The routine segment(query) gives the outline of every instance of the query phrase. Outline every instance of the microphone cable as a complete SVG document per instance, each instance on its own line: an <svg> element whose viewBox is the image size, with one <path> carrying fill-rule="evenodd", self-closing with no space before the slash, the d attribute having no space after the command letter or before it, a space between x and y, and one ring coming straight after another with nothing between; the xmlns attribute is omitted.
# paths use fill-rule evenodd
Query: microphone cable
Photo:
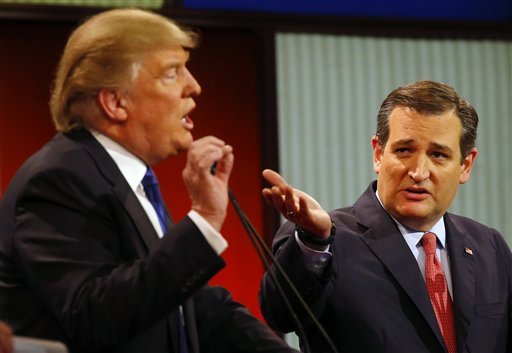
<svg viewBox="0 0 512 353"><path fill-rule="evenodd" d="M337 349L329 336L321 324L315 316L294 285L280 264L275 259L265 242L255 229L235 198L230 188L228 188L228 195L239 217L241 222L245 229L265 269L270 276L287 307L296 326L298 332L303 341L304 353L311 353L309 343L304 328L277 278L275 273L270 270L270 264L265 255L272 261L278 273L282 276L301 306L317 328L331 349L331 353L338 353ZM263 255L262 248L265 253Z"/></svg>

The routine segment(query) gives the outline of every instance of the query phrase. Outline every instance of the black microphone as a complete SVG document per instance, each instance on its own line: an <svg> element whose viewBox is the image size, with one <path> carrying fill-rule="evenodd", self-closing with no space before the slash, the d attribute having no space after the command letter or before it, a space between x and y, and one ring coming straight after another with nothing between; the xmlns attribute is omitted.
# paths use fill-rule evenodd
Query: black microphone
<svg viewBox="0 0 512 353"><path fill-rule="evenodd" d="M215 175L217 171L218 162L216 160L212 165L210 169L210 173L213 175Z"/></svg>
<svg viewBox="0 0 512 353"><path fill-rule="evenodd" d="M281 275L299 303L325 340L330 347L332 353L338 352L333 342L321 324L315 316L294 285L282 267L275 259L273 254L256 230L238 203L230 188L228 186L228 195L243 226L258 255L262 264L274 283L284 302L296 326L296 329L303 341L304 352L311 352L304 328L292 306L289 299L285 293L281 283L278 280L274 272L270 270L270 262L274 264L277 273ZM215 175L217 170L217 160L211 167L210 171L212 175Z"/></svg>

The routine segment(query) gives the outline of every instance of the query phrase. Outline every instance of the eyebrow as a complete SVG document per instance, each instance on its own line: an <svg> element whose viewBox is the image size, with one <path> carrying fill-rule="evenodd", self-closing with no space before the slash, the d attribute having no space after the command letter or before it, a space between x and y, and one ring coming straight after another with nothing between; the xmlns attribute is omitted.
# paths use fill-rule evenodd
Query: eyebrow
<svg viewBox="0 0 512 353"><path fill-rule="evenodd" d="M183 64L180 62L173 62L169 61L162 65L160 68L162 72L175 68L177 68Z"/></svg>
<svg viewBox="0 0 512 353"><path fill-rule="evenodd" d="M395 141L391 144L392 146L403 145L408 146L414 144L416 140L412 139L402 139L400 140ZM436 149L446 151L450 151L451 153L452 149L449 146L442 144L434 142L433 141L430 145L434 147Z"/></svg>
<svg viewBox="0 0 512 353"><path fill-rule="evenodd" d="M436 143L435 142L430 145L432 145L437 149L446 151L450 151L451 153L452 149L450 147L442 144Z"/></svg>
<svg viewBox="0 0 512 353"><path fill-rule="evenodd" d="M412 139L402 139L395 141L391 144L394 145L410 145L414 143L414 140Z"/></svg>

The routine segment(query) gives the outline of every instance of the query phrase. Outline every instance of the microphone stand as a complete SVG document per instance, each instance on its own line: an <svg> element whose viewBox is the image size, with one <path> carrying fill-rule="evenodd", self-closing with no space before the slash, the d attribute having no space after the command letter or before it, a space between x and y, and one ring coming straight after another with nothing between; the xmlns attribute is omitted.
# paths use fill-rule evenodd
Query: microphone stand
<svg viewBox="0 0 512 353"><path fill-rule="evenodd" d="M327 333L300 294L280 264L276 261L274 256L265 243L241 208L230 188L228 190L228 195L255 249L265 269L270 276L275 285L292 317L302 341L305 353L311 352L308 340L303 327L288 298L285 293L274 272L270 270L270 264L265 255L272 261L278 273L282 276L301 306L305 311L326 341L330 347L333 353L338 353L337 349ZM212 171L213 174L213 166Z"/></svg>

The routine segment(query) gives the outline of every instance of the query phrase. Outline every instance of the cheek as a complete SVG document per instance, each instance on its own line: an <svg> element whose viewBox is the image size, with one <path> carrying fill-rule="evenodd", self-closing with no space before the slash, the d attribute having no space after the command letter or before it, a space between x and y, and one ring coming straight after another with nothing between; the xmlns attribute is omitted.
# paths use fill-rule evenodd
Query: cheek
<svg viewBox="0 0 512 353"><path fill-rule="evenodd" d="M402 174L405 169L403 165L393 160L388 160L381 162L379 169L381 174L384 174L387 179L393 179L398 177Z"/></svg>
<svg viewBox="0 0 512 353"><path fill-rule="evenodd" d="M449 184L451 185L445 185L445 186L441 191L441 192L436 193L434 198L436 202L438 208L444 211L449 208L452 202L455 197L457 190L457 185L453 185Z"/></svg>
<svg viewBox="0 0 512 353"><path fill-rule="evenodd" d="M453 198L457 191L459 185L459 181L460 173L451 173L449 174L435 174L430 176L436 186L437 190L437 197L441 199L449 199Z"/></svg>
<svg viewBox="0 0 512 353"><path fill-rule="evenodd" d="M458 188L458 187L460 184L460 173L458 173L451 176L450 177L450 182L446 182L446 188L447 188L454 193L455 193Z"/></svg>

